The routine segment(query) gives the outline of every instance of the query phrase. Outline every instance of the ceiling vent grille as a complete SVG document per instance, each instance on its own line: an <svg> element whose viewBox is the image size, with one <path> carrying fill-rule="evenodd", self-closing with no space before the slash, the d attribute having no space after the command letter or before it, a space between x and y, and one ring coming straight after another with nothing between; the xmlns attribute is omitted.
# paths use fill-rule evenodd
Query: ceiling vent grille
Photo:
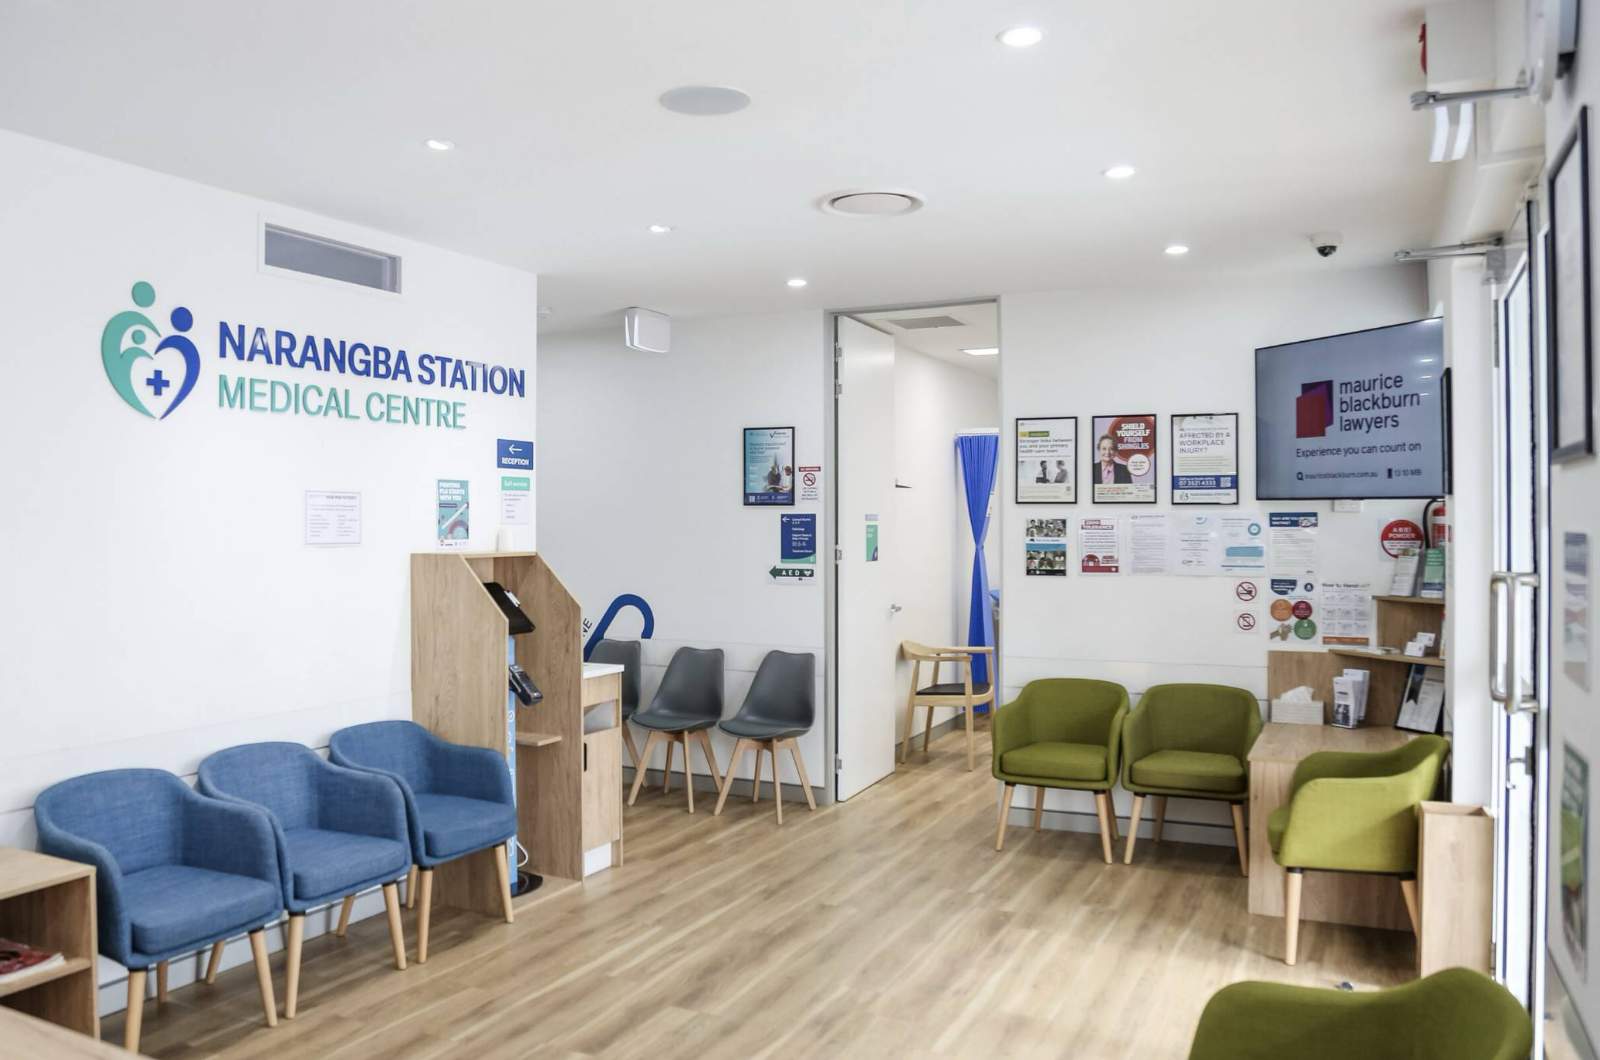
<svg viewBox="0 0 1600 1060"><path fill-rule="evenodd" d="M263 263L269 266L395 293L400 291L401 257L326 238L267 224L264 228Z"/></svg>
<svg viewBox="0 0 1600 1060"><path fill-rule="evenodd" d="M937 315L935 316L899 318L887 321L904 330L912 331L954 327L966 327L965 322L947 315Z"/></svg>

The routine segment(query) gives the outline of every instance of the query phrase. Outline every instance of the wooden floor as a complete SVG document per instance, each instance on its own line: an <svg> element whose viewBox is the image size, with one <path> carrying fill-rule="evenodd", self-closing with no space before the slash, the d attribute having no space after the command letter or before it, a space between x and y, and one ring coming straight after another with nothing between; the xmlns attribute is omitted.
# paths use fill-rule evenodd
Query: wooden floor
<svg viewBox="0 0 1600 1060"><path fill-rule="evenodd" d="M1250 977L1319 985L1384 985L1408 979L1415 953L1407 934L1306 923L1296 968L1281 964L1282 921L1250 915L1233 848L1141 842L1133 866L1103 864L1096 835L1011 828L1004 853L994 852L995 786L987 771L987 736L977 772L964 771L964 739L954 733L852 802L811 812L787 803L783 829L775 826L770 802L731 798L722 818L711 817L709 798L689 817L681 793L645 792L627 814L627 864L526 907L513 926L455 911L436 914L428 964L394 972L382 916L354 925L345 941L327 935L306 943L298 1019L265 1028L250 966L175 992L166 1007L145 1006L144 1051L161 1057L535 1057L1054 1056L1088 1060L1183 1057L1203 1003L1221 985ZM104 1020L103 1036L120 1042L122 1018ZM281 953L273 959L280 1000L283 986ZM414 918L405 927L414 954Z"/></svg>

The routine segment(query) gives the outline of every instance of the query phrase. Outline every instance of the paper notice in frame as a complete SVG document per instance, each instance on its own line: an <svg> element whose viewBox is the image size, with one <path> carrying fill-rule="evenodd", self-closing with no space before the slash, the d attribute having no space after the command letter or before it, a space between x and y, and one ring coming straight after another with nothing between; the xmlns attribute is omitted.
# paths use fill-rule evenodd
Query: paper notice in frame
<svg viewBox="0 0 1600 1060"><path fill-rule="evenodd" d="M361 544L362 524L361 493L353 491L308 491L304 495L304 544L320 546L348 546Z"/></svg>
<svg viewBox="0 0 1600 1060"><path fill-rule="evenodd" d="M1239 498L1238 413L1220 414L1174 414L1171 419L1171 503L1176 504L1238 504Z"/></svg>
<svg viewBox="0 0 1600 1060"><path fill-rule="evenodd" d="M1122 570L1120 520L1115 517L1081 518L1078 525L1080 571L1084 574L1119 574Z"/></svg>
<svg viewBox="0 0 1600 1060"><path fill-rule="evenodd" d="M1016 464L1015 503L1076 503L1076 461L1077 417L1028 418L1015 420L1015 454Z"/></svg>
<svg viewBox="0 0 1600 1060"><path fill-rule="evenodd" d="M1171 531L1171 519L1166 513L1133 514L1130 518L1129 574L1134 575L1164 575L1170 573Z"/></svg>
<svg viewBox="0 0 1600 1060"><path fill-rule="evenodd" d="M1067 573L1067 520L1063 518L1029 518L1025 524L1025 573L1030 576L1054 576L1065 577Z"/></svg>
<svg viewBox="0 0 1600 1060"><path fill-rule="evenodd" d="M1157 499L1157 417L1153 415L1095 416L1092 421L1095 444L1089 471L1092 488L1092 500L1096 503L1155 503Z"/></svg>
<svg viewBox="0 0 1600 1060"><path fill-rule="evenodd" d="M1589 534L1580 532L1568 532L1563 535L1562 666L1564 674L1587 693L1591 686L1590 573L1590 549Z"/></svg>
<svg viewBox="0 0 1600 1060"><path fill-rule="evenodd" d="M1370 646L1373 630L1371 583L1363 581L1326 580L1321 583L1322 607L1322 639L1324 644L1365 647Z"/></svg>
<svg viewBox="0 0 1600 1060"><path fill-rule="evenodd" d="M531 476L523 475L519 476L503 475L501 479L501 524L506 525L532 525L532 499Z"/></svg>
<svg viewBox="0 0 1600 1060"><path fill-rule="evenodd" d="M467 547L470 537L469 480L441 479L437 481L436 511L437 515L437 539L439 548L454 549Z"/></svg>

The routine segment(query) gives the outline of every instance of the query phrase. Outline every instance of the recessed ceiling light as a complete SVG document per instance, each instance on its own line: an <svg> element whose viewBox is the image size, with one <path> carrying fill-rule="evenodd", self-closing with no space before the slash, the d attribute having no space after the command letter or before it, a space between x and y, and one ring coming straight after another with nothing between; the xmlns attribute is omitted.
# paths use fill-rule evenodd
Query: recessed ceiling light
<svg viewBox="0 0 1600 1060"><path fill-rule="evenodd" d="M428 138L425 142L425 146L432 150L440 152L447 152L453 150L456 146L453 141L446 139Z"/></svg>
<svg viewBox="0 0 1600 1060"><path fill-rule="evenodd" d="M716 116L734 113L747 107L751 101L749 95L737 89L725 86L685 85L668 90L657 97L660 105L672 112L694 116Z"/></svg>
<svg viewBox="0 0 1600 1060"><path fill-rule="evenodd" d="M1013 48L1025 48L1033 46L1040 42L1043 37L1042 31L1035 27L1029 26L1015 26L1007 29L998 34L997 38L1001 43Z"/></svg>
<svg viewBox="0 0 1600 1060"><path fill-rule="evenodd" d="M1175 243L1167 246L1164 252L1170 256L1181 256L1187 254L1190 249L1187 245Z"/></svg>
<svg viewBox="0 0 1600 1060"><path fill-rule="evenodd" d="M673 231L673 226L660 224L652 224L648 226L648 231L653 234L665 234Z"/></svg>
<svg viewBox="0 0 1600 1060"><path fill-rule="evenodd" d="M795 277L787 280L787 286L791 288L805 288L808 282L805 278Z"/></svg>
<svg viewBox="0 0 1600 1060"><path fill-rule="evenodd" d="M916 192L894 189L876 190L855 190L832 193L818 202L819 208L828 213L855 216L893 216L915 212L924 205L924 200Z"/></svg>
<svg viewBox="0 0 1600 1060"><path fill-rule="evenodd" d="M972 348L964 349L960 352L973 356L980 357L998 356L999 352L998 347L984 347L982 348Z"/></svg>
<svg viewBox="0 0 1600 1060"><path fill-rule="evenodd" d="M1113 164L1102 172L1105 177L1112 180L1125 180L1135 175L1138 169L1129 164Z"/></svg>

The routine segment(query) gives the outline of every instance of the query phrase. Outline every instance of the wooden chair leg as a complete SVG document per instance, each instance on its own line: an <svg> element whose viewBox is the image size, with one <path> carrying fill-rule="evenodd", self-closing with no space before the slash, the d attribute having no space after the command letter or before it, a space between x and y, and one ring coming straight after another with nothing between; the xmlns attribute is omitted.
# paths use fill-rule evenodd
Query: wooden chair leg
<svg viewBox="0 0 1600 1060"><path fill-rule="evenodd" d="M1230 804L1236 848L1242 877L1249 877L1249 859L1245 829L1243 804L1235 802Z"/></svg>
<svg viewBox="0 0 1600 1060"><path fill-rule="evenodd" d="M682 741L683 763L683 771L685 782L688 811L692 815L694 811L693 775L691 770L689 733L684 733L679 735Z"/></svg>
<svg viewBox="0 0 1600 1060"><path fill-rule="evenodd" d="M1285 964L1292 965L1296 964L1300 915L1301 891L1303 880L1303 871L1292 868L1285 871Z"/></svg>
<svg viewBox="0 0 1600 1060"><path fill-rule="evenodd" d="M297 1013L297 1006L303 944L305 918L303 914L290 914L286 935L286 957L285 961L286 977L284 1012L284 1019L294 1019Z"/></svg>
<svg viewBox="0 0 1600 1060"><path fill-rule="evenodd" d="M400 908L396 883L384 884L382 889L385 902L395 966L397 970L404 970L406 966L406 957ZM422 916L426 916L431 904L431 881L424 878L423 888L430 893L422 895Z"/></svg>
<svg viewBox="0 0 1600 1060"><path fill-rule="evenodd" d="M812 789L796 739L791 739L787 741L809 810L814 811L816 806Z"/></svg>
<svg viewBox="0 0 1600 1060"><path fill-rule="evenodd" d="M267 1025L271 1027L277 1027L277 1010L263 928L248 934L258 981L258 989Z"/></svg>
<svg viewBox="0 0 1600 1060"><path fill-rule="evenodd" d="M656 730L650 730L647 735L645 745L635 771L635 780L628 801L629 807L634 804L647 776L647 764L649 760L649 756L660 735Z"/></svg>
<svg viewBox="0 0 1600 1060"><path fill-rule="evenodd" d="M1108 794L1104 792L1095 792L1095 799L1104 859L1107 865L1114 862L1112 824L1114 818L1110 810Z"/></svg>
<svg viewBox="0 0 1600 1060"><path fill-rule="evenodd" d="M900 760L903 764L907 760L909 748L914 738L915 730L915 699L917 688L917 678L920 668L920 663L915 663L907 699L906 722L905 735L900 747Z"/></svg>
<svg viewBox="0 0 1600 1060"><path fill-rule="evenodd" d="M166 1005L168 998L168 981L169 961L162 961L157 964L157 1005Z"/></svg>
<svg viewBox="0 0 1600 1060"><path fill-rule="evenodd" d="M345 896L342 902L339 918L335 932L336 937L342 938L346 937L351 912L356 896L352 894ZM407 894L408 900L414 900L414 884L408 881L408 890ZM408 874L408 880L414 880L414 875ZM410 872L415 873L415 865Z"/></svg>
<svg viewBox="0 0 1600 1060"><path fill-rule="evenodd" d="M414 909L417 901L417 889L419 868L414 863L407 874L406 906L408 910Z"/></svg>
<svg viewBox="0 0 1600 1060"><path fill-rule="evenodd" d="M631 727L625 719L621 726L623 742L633 764L633 768L637 771L642 768L642 759L631 730Z"/></svg>
<svg viewBox="0 0 1600 1060"><path fill-rule="evenodd" d="M421 906L417 918L417 931L418 939L417 964L423 964L427 961L431 922L432 890L434 869L428 868L420 871Z"/></svg>
<svg viewBox="0 0 1600 1060"><path fill-rule="evenodd" d="M964 707L967 751L967 768L969 772L975 769L974 705L970 697L969 697Z"/></svg>
<svg viewBox="0 0 1600 1060"><path fill-rule="evenodd" d="M212 945L206 968L204 980L207 984L214 984L220 968L220 959L225 946L225 940L219 940Z"/></svg>
<svg viewBox="0 0 1600 1060"><path fill-rule="evenodd" d="M1116 812L1114 796L1111 792L1107 792L1107 809L1110 826L1110 831L1113 843L1119 843L1122 838L1119 819Z"/></svg>
<svg viewBox="0 0 1600 1060"><path fill-rule="evenodd" d="M755 764L752 794L752 802L758 802L759 798L762 772L762 760L763 747L759 741L751 741L755 751Z"/></svg>
<svg viewBox="0 0 1600 1060"><path fill-rule="evenodd" d="M1045 789L1041 786L1035 784L1034 789L1033 824L1034 832L1041 832L1044 806L1044 795Z"/></svg>
<svg viewBox="0 0 1600 1060"><path fill-rule="evenodd" d="M933 725L933 721L935 708L931 705L924 704L926 712L922 743L922 751L924 755L928 755L931 741L931 730Z"/></svg>
<svg viewBox="0 0 1600 1060"><path fill-rule="evenodd" d="M1414 935L1420 938L1420 915L1416 880L1412 878L1400 880L1400 885Z"/></svg>
<svg viewBox="0 0 1600 1060"><path fill-rule="evenodd" d="M1155 802L1156 814L1153 829L1153 843L1160 844L1164 828L1164 822L1168 800L1168 796L1158 796Z"/></svg>
<svg viewBox="0 0 1600 1060"><path fill-rule="evenodd" d="M142 1018L145 999L147 973L145 969L129 970L128 985L128 998L125 1018L124 1047L129 1052L138 1053L142 1026Z"/></svg>
<svg viewBox="0 0 1600 1060"><path fill-rule="evenodd" d="M731 785L747 740L741 737L736 738L736 742L731 752L728 769L719 788L718 798L715 806L713 815L718 816L722 813Z"/></svg>
<svg viewBox="0 0 1600 1060"><path fill-rule="evenodd" d="M508 924L514 923L514 911L512 907L510 849L508 845L502 843L493 854L496 868L498 889L501 897L501 903L504 920Z"/></svg>
<svg viewBox="0 0 1600 1060"><path fill-rule="evenodd" d="M782 826L783 818L781 787L781 775L778 763L777 746L777 741L768 741L768 752L771 759L772 769L772 781L774 800L778 825Z"/></svg>
<svg viewBox="0 0 1600 1060"><path fill-rule="evenodd" d="M1138 828L1142 814L1145 797L1141 795L1134 795L1130 816L1129 829L1125 848L1124 863L1131 864L1136 842Z"/></svg>
<svg viewBox="0 0 1600 1060"><path fill-rule="evenodd" d="M1016 785L1011 783L1005 783L1000 806L995 847L997 851L1003 850L1003 841L1009 813L1015 791Z"/></svg>
<svg viewBox="0 0 1600 1060"><path fill-rule="evenodd" d="M662 794L669 794L673 759L677 744L677 734L662 734L666 747L666 757L662 781Z"/></svg>
<svg viewBox="0 0 1600 1060"><path fill-rule="evenodd" d="M712 740L708 730L699 730L697 736L716 787L721 788L722 776L716 757Z"/></svg>

